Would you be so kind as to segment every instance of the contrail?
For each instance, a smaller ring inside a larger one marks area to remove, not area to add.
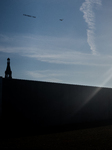
[[[90,49],[91,49],[93,54],[96,54],[96,48],[94,40],[94,36],[95,24],[95,15],[93,9],[94,4],[99,5],[101,5],[101,0],[85,0],[85,1],[80,8],[80,12],[81,11],[84,13],[83,18],[84,18],[86,23],[88,24],[87,35],[87,41],[90,47]]]

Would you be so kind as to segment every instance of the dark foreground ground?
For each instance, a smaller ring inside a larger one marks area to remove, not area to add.
[[[84,149],[95,150],[103,150],[112,149],[112,125],[105,125],[107,126],[96,127],[81,129],[76,129],[78,130],[60,132],[54,133],[50,133],[28,136],[17,137],[1,138],[0,141],[0,149],[2,148],[7,149],[11,148],[22,149],[26,148],[33,149],[45,149],[60,150],[58,149],[65,150],[71,150],[71,149],[75,150],[79,149],[86,150]]]

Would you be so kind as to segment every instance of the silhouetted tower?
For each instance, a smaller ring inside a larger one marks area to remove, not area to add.
[[[5,73],[5,78],[11,79],[12,77],[12,72],[10,66],[10,59],[8,57],[7,62],[7,67]]]

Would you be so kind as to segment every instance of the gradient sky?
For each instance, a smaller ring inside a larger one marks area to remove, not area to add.
[[[95,86],[112,87],[112,0],[0,0],[0,12],[1,16],[0,27],[0,76],[4,77],[4,73],[6,68],[7,60],[8,56],[11,60],[12,77],[18,79],[34,80],[74,84],[87,85]],[[36,18],[24,16],[23,14],[31,15],[36,17]],[[60,21],[61,17],[64,21]]]

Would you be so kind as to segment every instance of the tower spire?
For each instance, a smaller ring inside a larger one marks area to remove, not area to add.
[[[10,58],[7,58],[7,65],[5,73],[5,78],[11,79],[12,77],[12,72],[10,66]]]

